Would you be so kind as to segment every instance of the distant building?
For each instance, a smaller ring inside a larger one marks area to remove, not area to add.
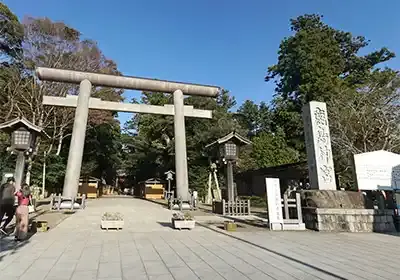
[[[238,196],[253,196],[266,197],[266,191],[265,178],[279,178],[280,180],[281,191],[284,193],[289,186],[297,186],[303,188],[308,184],[308,169],[307,162],[301,162],[270,167],[254,170],[250,170],[237,174],[235,178]]]

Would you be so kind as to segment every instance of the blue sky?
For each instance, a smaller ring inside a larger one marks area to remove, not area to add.
[[[371,41],[370,50],[386,46],[400,55],[400,18],[398,14],[400,7],[400,0],[321,0],[284,0],[278,1],[254,0],[103,0],[7,0],[3,2],[20,18],[27,15],[37,17],[47,16],[53,20],[62,21],[82,32],[83,36],[97,41],[106,56],[116,61],[121,71],[126,75],[130,75],[217,85],[229,90],[236,97],[238,104],[249,98],[257,102],[270,101],[274,90],[274,84],[263,82],[267,67],[277,61],[277,52],[279,44],[283,37],[290,35],[289,19],[306,13],[319,13],[324,15],[324,21],[337,28],[349,31],[356,35],[364,35]],[[397,57],[388,65],[400,70],[400,61]],[[140,94],[134,92],[125,92],[127,101]],[[122,123],[129,118],[130,114],[119,114]]]

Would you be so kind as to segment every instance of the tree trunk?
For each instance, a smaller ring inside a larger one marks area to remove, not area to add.
[[[53,141],[52,141],[49,146],[48,151],[47,149],[47,154],[50,154],[53,148]]]
[[[30,185],[31,173],[33,163],[32,156],[33,155],[29,155],[28,159],[27,172],[26,170],[25,183],[29,185]]]
[[[56,154],[58,156],[60,155],[63,141],[63,134],[61,134],[58,140],[58,142]]]
[[[39,150],[40,144],[41,146],[41,140],[39,136],[36,141],[36,144],[34,148],[32,153],[29,154],[28,159],[28,164],[26,168],[26,172],[25,181],[26,184],[30,185],[31,173],[32,168],[34,160],[35,154],[36,156]]]
[[[29,185],[30,185],[31,176],[31,172],[34,160],[35,155],[37,155],[39,148],[41,144],[41,138],[39,135],[36,139],[35,148],[34,146],[33,152],[29,154],[28,160],[28,164],[26,170],[25,183]],[[39,119],[38,124],[39,127],[43,127],[43,111],[40,115]],[[34,113],[32,121],[35,125],[36,123],[36,117]]]

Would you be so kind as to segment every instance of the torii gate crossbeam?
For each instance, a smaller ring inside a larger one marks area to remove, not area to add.
[[[173,116],[175,111],[174,106],[169,104],[161,106],[142,104],[121,103],[117,102],[108,101],[104,101],[98,98],[89,98],[89,109],[103,110],[123,112],[136,113],[154,114],[167,115]],[[45,105],[55,106],[76,108],[78,104],[78,96],[70,95],[65,96],[67,97],[43,96],[42,104]],[[194,109],[193,106],[184,106],[184,117],[191,117],[211,119],[212,117],[212,111],[208,110]]]

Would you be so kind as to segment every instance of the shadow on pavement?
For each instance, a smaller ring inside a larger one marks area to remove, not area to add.
[[[246,225],[263,229],[268,229],[268,224],[266,224],[263,220],[259,219],[251,219],[253,220],[245,219],[241,219],[231,216],[225,216],[213,213],[212,210],[206,208],[199,204],[198,209],[198,210],[203,212],[209,215],[213,215],[224,218],[228,220],[231,220],[237,222],[235,223]],[[164,208],[169,209],[167,203],[167,202],[160,200],[162,201],[147,199],[143,199],[145,200],[161,206]]]
[[[173,229],[173,227],[171,223],[172,222],[156,222],[159,224],[164,227],[165,227]]]
[[[241,241],[252,246],[256,247],[274,254],[284,258],[290,261],[292,261],[302,265],[308,267],[325,274],[340,280],[349,280],[346,278],[341,276],[323,269],[308,263],[302,261],[297,259],[278,252],[276,251],[246,240],[241,238],[224,232],[220,230],[218,230],[203,224],[199,224],[199,225],[218,233],[235,239],[239,241]]]
[[[204,207],[200,206],[199,205],[199,209],[204,212],[209,214],[216,215],[225,219],[234,221],[239,224],[249,225],[250,226],[264,229],[268,229],[268,224],[266,224],[263,220],[259,219],[247,219],[239,218],[232,216],[227,216],[219,215],[214,213],[210,210]]]
[[[166,201],[161,201],[149,199],[147,199],[135,197],[135,199],[140,199],[150,202],[163,206],[163,208],[169,209],[168,204]]]
[[[14,236],[13,231],[14,233],[15,227],[13,226],[7,229],[8,236],[2,235],[0,238],[0,263],[6,255],[11,255],[15,253],[21,248],[26,245],[30,242],[30,238],[36,233],[36,230],[29,231],[27,237],[24,241],[17,242],[14,240]]]
[[[400,237],[400,232],[373,232],[376,234],[381,234],[393,236],[398,237]]]
[[[137,198],[131,195],[117,194],[113,195],[103,195],[97,198],[106,199],[111,199],[116,198],[121,199],[119,198],[124,199],[130,199]],[[90,200],[89,198],[88,200]]]
[[[29,228],[28,232],[27,237],[24,241],[18,242],[14,241],[15,223],[8,227],[6,231],[8,235],[0,235],[0,263],[6,255],[10,254],[10,250],[12,255],[22,247],[28,244],[31,237],[37,233],[37,229],[33,224],[33,223],[36,219],[37,218],[41,216],[47,212],[42,210],[37,212],[33,215],[29,217]]]
[[[11,255],[18,251],[18,250],[24,246],[28,243],[29,243],[29,239],[26,240],[22,242],[15,242],[13,237],[11,236],[7,236],[9,237],[1,237],[0,242],[0,263],[6,255]]]
[[[265,222],[261,220],[257,219],[251,219],[253,220],[246,219],[242,219],[231,216],[227,216],[226,218],[230,219],[236,222],[237,223],[239,223],[247,225],[254,227],[266,229],[269,229],[268,224]]]
[[[46,205],[50,205],[50,201],[48,200],[37,200],[35,203],[35,207],[38,207],[36,208]]]

